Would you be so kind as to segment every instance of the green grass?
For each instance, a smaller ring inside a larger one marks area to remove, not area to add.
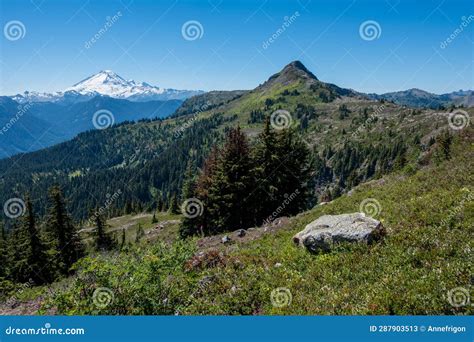
[[[152,223],[152,213],[144,213],[125,215],[107,220],[107,231],[115,236],[115,237],[120,243],[122,236],[122,230],[125,230],[126,243],[132,244],[135,242],[139,223],[143,228],[145,235],[144,240],[149,240],[153,241],[157,240],[170,241],[174,240],[177,236],[179,226],[179,222],[169,222],[174,221],[181,220],[181,216],[167,212],[157,212],[156,217],[159,223]],[[91,226],[87,226],[81,234],[86,244],[90,245],[92,242],[92,237]],[[163,229],[155,230],[154,228],[160,225],[164,225]]]
[[[79,273],[65,290],[59,291],[49,299],[44,308],[55,307],[63,314],[280,314],[288,315],[377,314],[417,315],[436,314],[474,314],[474,308],[470,306],[453,307],[448,300],[448,291],[460,286],[473,293],[470,283],[473,272],[474,224],[474,206],[472,201],[462,201],[474,192],[473,158],[474,154],[472,131],[456,139],[452,158],[439,165],[431,165],[411,175],[398,173],[358,186],[350,196],[345,195],[324,206],[320,206],[291,219],[286,229],[241,246],[229,253],[209,252],[192,257],[196,250],[195,241],[179,242],[168,245],[140,246],[125,253],[88,257],[78,264]],[[369,246],[360,244],[341,245],[329,254],[314,255],[293,245],[292,236],[310,222],[324,214],[339,214],[359,211],[359,204],[366,198],[375,198],[380,204],[381,210],[378,217],[389,232],[383,242]],[[93,292],[100,287],[111,288],[114,299],[106,308],[98,308],[93,299]],[[271,293],[279,288],[286,288],[291,294],[291,304],[281,307],[272,305]]]

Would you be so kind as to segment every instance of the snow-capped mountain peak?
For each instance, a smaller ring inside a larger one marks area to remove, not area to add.
[[[204,92],[201,91],[183,90],[169,89],[157,87],[145,82],[137,82],[133,80],[127,80],[117,74],[111,70],[103,70],[95,74],[86,78],[61,92],[51,93],[53,94],[34,92],[27,92],[11,97],[20,102],[32,101],[33,102],[44,102],[48,101],[55,102],[64,100],[67,96],[69,100],[73,97],[79,100],[100,95],[115,98],[141,102],[155,100],[171,100],[177,99],[182,100]]]
[[[142,83],[138,83],[133,80],[126,80],[117,74],[110,70],[104,70],[83,80],[71,87],[66,89],[65,92],[70,91],[75,91],[83,95],[87,95],[93,93],[118,98],[126,98],[146,94],[164,94],[164,89]]]

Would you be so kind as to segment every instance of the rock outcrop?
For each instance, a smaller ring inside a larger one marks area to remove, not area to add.
[[[335,244],[343,242],[358,242],[371,243],[379,240],[385,235],[385,231],[380,221],[367,216],[363,213],[350,213],[352,214],[330,215],[325,215],[320,217],[306,226],[305,229],[295,235],[293,240],[297,245],[306,247],[310,251],[314,253],[323,252],[329,252]]]

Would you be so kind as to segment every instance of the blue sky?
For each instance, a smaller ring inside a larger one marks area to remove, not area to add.
[[[374,1],[352,0],[328,1],[307,0],[291,1],[239,0],[165,1],[125,0],[117,1],[1,0],[0,5],[0,23],[3,34],[0,38],[0,95],[10,95],[26,90],[49,91],[61,90],[103,69],[111,69],[125,78],[141,81],[168,88],[213,90],[218,89],[252,89],[292,60],[299,59],[321,80],[365,92],[388,92],[416,87],[437,93],[474,88],[474,2],[456,0],[444,1],[384,0]],[[182,33],[183,24],[192,20],[202,25],[202,37],[195,40],[184,40]],[[20,21],[25,29],[20,39],[11,40],[5,31],[7,24],[14,20]],[[370,20],[376,22],[380,28],[375,36],[362,37],[359,31],[361,24]],[[84,45],[105,26],[107,19],[115,15],[119,18],[88,48]],[[293,19],[282,32],[276,33],[292,15]],[[277,37],[265,49],[263,45],[273,34]],[[445,42],[453,34],[452,42]],[[463,31],[455,33],[461,26]]]

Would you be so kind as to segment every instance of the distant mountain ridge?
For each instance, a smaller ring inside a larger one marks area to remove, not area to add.
[[[6,128],[1,135],[0,144],[0,158],[8,157],[17,153],[30,152],[56,144],[71,138],[77,134],[93,128],[93,114],[100,110],[104,110],[112,113],[114,123],[118,123],[143,119],[162,118],[169,116],[177,110],[183,101],[193,96],[203,94],[203,91],[170,89],[157,87],[144,82],[137,82],[133,80],[127,80],[110,70],[103,70],[98,73],[88,77],[62,91],[51,93],[28,91],[12,96],[0,96],[0,129]],[[18,121],[16,117],[18,112],[22,113]],[[22,106],[26,108],[23,114]]]
[[[99,95],[79,101],[73,101],[69,103],[61,102],[50,102],[44,101],[19,103],[8,97],[0,97],[0,159],[8,157],[18,153],[29,152],[48,147],[72,138],[79,133],[95,128],[93,119],[96,112],[103,110],[110,112],[113,118],[113,123],[117,124],[126,121],[135,121],[146,118],[150,119],[167,117],[180,107],[182,100],[134,102],[124,99],[119,99]]]
[[[252,90],[218,91],[207,92],[166,89],[156,87],[144,82],[128,81],[110,70],[104,70],[81,81],[61,92],[49,94],[45,93],[29,92],[11,97],[15,102],[0,107],[0,129],[16,116],[19,104],[30,104],[24,117],[3,134],[0,143],[0,159],[17,153],[34,151],[66,140],[81,132],[94,128],[92,120],[94,113],[100,110],[112,111],[115,123],[151,118],[179,117],[219,109],[219,111],[239,116],[250,116],[247,123],[255,123],[262,119],[262,106],[265,111],[277,102],[281,106],[291,106],[299,111],[308,103],[318,100],[324,103],[354,99],[359,101],[374,100],[387,100],[399,105],[417,108],[425,108],[438,109],[452,105],[474,106],[474,92],[462,90],[447,94],[437,95],[418,89],[382,94],[364,94],[351,89],[342,88],[330,83],[322,82],[299,61],[293,61]],[[308,119],[303,114],[303,125],[312,116],[308,114]],[[149,100],[162,97],[168,100]],[[299,96],[304,92],[307,97]],[[262,104],[263,98],[268,103]]]
[[[452,105],[468,107],[474,106],[474,90],[461,90],[439,95],[415,88],[414,88],[403,91],[392,92],[381,94],[367,94],[371,99],[378,100],[384,99],[385,100],[392,101],[397,104],[402,105],[419,108],[428,108],[435,109]]]
[[[98,73],[90,76],[62,91],[51,93],[46,93],[31,91],[26,91],[22,94],[11,96],[12,99],[20,103],[31,102],[57,102],[61,103],[82,102],[99,95],[120,99],[124,99],[135,102],[177,100],[184,100],[195,95],[202,94],[202,90],[182,90],[163,88],[151,85],[145,82],[137,82],[133,80],[127,80],[110,70],[103,70]]]
[[[92,130],[79,134],[73,139],[42,150],[0,160],[0,173],[4,173],[3,183],[0,182],[0,201],[28,192],[41,203],[45,203],[48,186],[60,183],[69,199],[71,211],[76,219],[86,219],[89,209],[104,203],[107,194],[123,188],[123,194],[111,210],[112,215],[119,215],[127,203],[151,208],[159,196],[168,201],[181,190],[188,164],[200,168],[204,159],[215,145],[219,144],[230,127],[239,126],[250,139],[254,139],[262,130],[268,118],[275,130],[291,126],[311,149],[315,158],[314,181],[318,186],[318,196],[338,194],[361,182],[386,173],[405,164],[408,157],[429,149],[431,139],[448,126],[448,111],[422,109],[418,111],[386,101],[372,100],[365,94],[320,81],[298,61],[290,63],[254,89],[245,91],[210,92],[188,99],[166,120],[149,120],[118,125],[102,130]],[[90,107],[84,112],[91,113],[96,108],[110,108],[116,118],[123,119],[111,105],[123,106],[140,103],[106,97],[99,97],[82,104],[76,104],[77,108]],[[77,125],[91,122],[78,120]],[[75,110],[78,118],[85,117]]]

